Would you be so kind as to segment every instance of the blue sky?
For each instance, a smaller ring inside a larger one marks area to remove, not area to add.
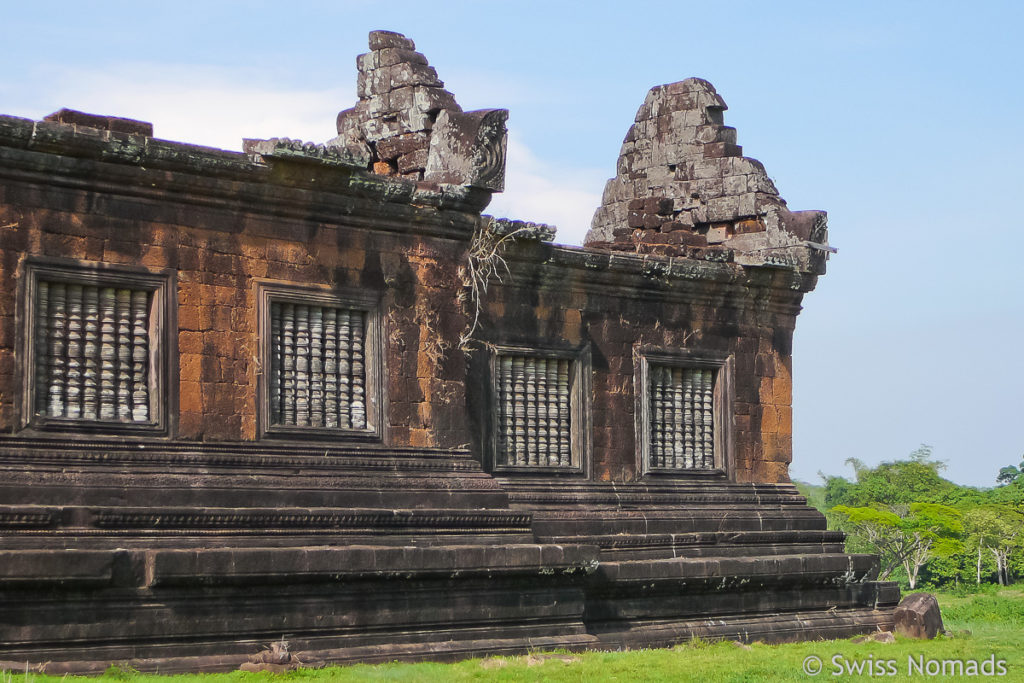
[[[774,2],[485,3],[459,2],[205,2],[145,3],[136,1],[13,3],[3,9],[4,67],[0,73],[0,113],[38,118],[61,107],[150,120],[160,137],[238,150],[241,137],[286,136],[321,141],[332,136],[335,113],[355,103],[355,55],[365,51],[368,30],[397,30],[414,39],[464,108],[503,107],[511,110],[508,191],[488,211],[558,225],[561,242],[579,243],[617,158],[619,145],[648,87],[697,75],[711,80],[727,102],[726,123],[736,127],[745,154],[763,162],[792,209],[828,209],[832,244],[840,249],[798,321],[794,352],[794,477],[815,481],[817,472],[848,473],[843,460],[853,456],[870,463],[898,458],[927,442],[948,465],[947,476],[964,484],[991,485],[999,468],[1024,456],[1024,302],[1024,231],[1017,202],[1024,194],[1024,51],[1020,46],[1024,4],[1008,2]]]

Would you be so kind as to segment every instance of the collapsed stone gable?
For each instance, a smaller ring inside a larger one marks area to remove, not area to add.
[[[711,85],[694,79],[652,90],[630,135],[585,248],[554,246],[552,226],[480,215],[504,176],[505,110],[462,112],[410,39],[376,31],[359,63],[359,103],[339,115],[338,136],[319,144],[279,138],[247,141],[241,154],[154,139],[150,124],[63,110],[40,122],[0,116],[0,606],[0,667],[22,670],[27,660],[50,672],[101,672],[114,661],[161,672],[234,669],[282,633],[299,661],[379,661],[517,653],[540,648],[586,649],[667,646],[695,637],[777,641],[845,636],[890,627],[899,589],[876,581],[877,558],[843,552],[843,540],[788,482],[792,445],[792,335],[802,298],[823,271],[823,213],[788,211],[758,163],[740,156]]]
[[[372,31],[369,40],[370,51],[357,58],[357,92],[359,100],[354,107],[341,111],[337,118],[337,136],[322,144],[305,143],[284,139],[246,141],[246,151],[260,154],[289,153],[308,154],[366,169],[378,174],[437,184],[473,187],[491,191],[503,191],[504,183],[507,109],[494,109],[464,112],[422,54],[416,51],[412,40],[394,32]]]
[[[742,156],[735,129],[722,123],[726,104],[710,83],[696,77],[650,89],[620,149],[615,178],[608,181],[585,242],[590,247],[674,256],[690,254],[703,258],[717,258],[748,266],[786,265],[810,272],[823,272],[827,238],[825,213],[820,211],[790,212],[761,162]]]

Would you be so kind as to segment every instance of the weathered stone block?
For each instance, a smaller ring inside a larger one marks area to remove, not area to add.
[[[425,64],[415,64],[404,62],[389,67],[390,87],[395,89],[410,86],[420,86],[443,87],[444,83],[439,79],[435,69]]]
[[[416,170],[423,170],[426,165],[428,153],[427,149],[419,149],[398,157],[397,162],[397,167],[399,172],[404,174]]]
[[[366,140],[370,142],[376,142],[388,138],[394,137],[410,131],[402,126],[398,121],[389,121],[382,119],[371,119],[366,121],[362,128]]]
[[[742,155],[742,147],[738,145],[724,142],[713,142],[705,145],[703,151],[706,158],[738,157]]]
[[[657,230],[661,225],[664,220],[664,218],[656,214],[646,213],[643,216],[643,228],[650,230]]]
[[[696,247],[704,247],[709,245],[706,236],[691,232],[687,230],[675,230],[668,234],[663,236],[665,243],[678,245],[682,245]]]
[[[109,116],[91,114],[65,108],[46,116],[43,120],[94,129],[147,137],[151,137],[153,133],[153,127],[152,123],[131,119]]]
[[[931,639],[943,631],[943,624],[937,598],[931,593],[915,593],[904,598],[896,609],[894,615],[894,630],[900,635],[907,637],[919,639]]]
[[[371,51],[371,52],[358,55],[356,59],[357,68],[358,72],[367,72],[380,66],[379,57],[379,52],[375,51]]]
[[[734,230],[735,234],[746,234],[760,232],[764,232],[766,229],[764,222],[759,219],[746,219],[737,221],[734,225]]]
[[[424,132],[413,132],[381,140],[376,145],[376,151],[381,160],[392,160],[419,150],[426,150],[429,144],[429,135]]]
[[[706,237],[708,244],[720,244],[726,241],[729,236],[727,227],[711,227],[708,231]]]
[[[728,221],[735,220],[739,214],[736,197],[724,196],[709,199],[706,204],[707,212],[707,220],[711,222]]]
[[[425,65],[428,63],[426,57],[420,53],[404,48],[394,47],[392,48],[384,48],[377,52],[379,66],[391,66],[402,62]]]
[[[500,192],[504,187],[507,110],[496,109],[462,113],[443,110],[439,114],[432,130],[425,179],[433,182],[466,185]]]
[[[369,48],[372,50],[382,50],[388,48],[399,48],[412,51],[416,50],[414,41],[401,34],[389,31],[378,30],[370,32],[369,37]]]
[[[461,112],[462,110],[451,93],[439,87],[433,87],[415,86],[413,90],[413,106],[429,113],[435,113],[443,109],[454,111]]]

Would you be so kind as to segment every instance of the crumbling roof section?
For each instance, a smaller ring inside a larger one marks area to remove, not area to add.
[[[149,137],[153,136],[153,123],[126,118],[92,114],[67,108],[63,108],[44,117],[44,121],[131,135],[139,135]]]
[[[369,36],[369,52],[358,57],[357,105],[339,113],[337,121],[338,136],[326,144],[350,149],[358,147],[365,149],[369,169],[381,175],[400,175],[407,178],[445,184],[466,185],[494,191],[503,191],[504,183],[507,109],[495,109],[464,112],[423,55],[415,50],[415,43],[401,34],[385,31],[372,31]]]
[[[492,109],[464,112],[422,54],[416,51],[413,41],[400,34],[386,31],[374,31],[369,34],[370,51],[357,57],[359,100],[354,107],[341,111],[337,118],[337,136],[321,144],[285,138],[244,140],[244,150],[258,162],[268,161],[354,167],[416,184],[419,191],[450,193],[454,187],[489,198],[490,194],[504,190],[507,109]]]
[[[608,181],[585,242],[587,247],[707,259],[714,256],[743,265],[789,267],[808,272],[824,272],[827,235],[825,213],[820,211],[790,212],[760,161],[742,156],[742,148],[736,144],[736,130],[722,124],[726,104],[709,82],[696,78],[651,88],[624,140],[618,161],[616,177]]]

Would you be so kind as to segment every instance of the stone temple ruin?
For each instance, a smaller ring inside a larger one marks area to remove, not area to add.
[[[791,340],[802,297],[824,272],[828,247],[824,212],[790,212],[760,163],[741,155],[734,129],[723,125],[724,102],[709,83],[694,78],[652,89],[636,115],[584,248],[555,246],[551,227],[481,215],[493,192],[503,189],[506,111],[463,112],[410,39],[376,31],[358,62],[358,104],[338,115],[337,136],[320,145],[282,139],[247,140],[241,154],[159,140],[146,123],[63,110],[40,121],[0,116],[0,661],[43,664],[47,671],[99,672],[115,661],[164,672],[236,668],[268,643],[283,640],[306,663],[458,657],[551,648],[664,647],[692,637],[776,641],[843,636],[889,628],[899,593],[895,584],[875,582],[877,558],[843,553],[843,540],[791,485]]]

